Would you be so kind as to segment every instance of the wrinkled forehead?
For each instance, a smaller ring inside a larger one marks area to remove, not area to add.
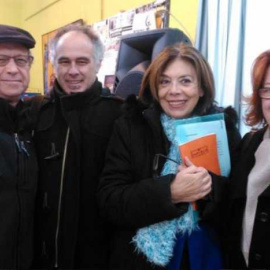
[[[25,55],[29,54],[29,49],[28,49],[24,46],[20,44],[16,43],[0,43],[0,56],[1,54],[8,55]]]

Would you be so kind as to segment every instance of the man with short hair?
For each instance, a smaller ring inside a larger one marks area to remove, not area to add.
[[[51,55],[56,78],[49,97],[45,102],[42,108],[35,135],[40,171],[36,212],[36,232],[35,259],[34,268],[87,269],[107,269],[109,245],[109,229],[99,217],[96,199],[96,191],[99,177],[103,168],[106,148],[113,127],[113,123],[120,113],[120,106],[122,102],[105,91],[96,77],[103,55],[103,46],[98,36],[88,26],[77,26],[71,25],[60,30],[53,39]]]
[[[31,107],[21,100],[21,96],[26,90],[28,86],[30,77],[30,70],[33,59],[29,50],[35,46],[35,41],[31,34],[22,29],[11,26],[1,24],[0,27],[0,211],[1,215],[0,224],[0,269],[28,269],[32,263],[33,219],[35,196],[37,180],[37,164],[32,141],[32,130],[33,128],[31,118],[33,114]]]

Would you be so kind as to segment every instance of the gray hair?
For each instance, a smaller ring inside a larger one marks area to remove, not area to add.
[[[60,38],[65,34],[72,31],[80,32],[86,35],[92,43],[93,47],[95,66],[98,67],[103,58],[104,54],[104,46],[100,38],[96,32],[89,26],[85,25],[72,25],[72,24],[67,26],[60,29],[50,43],[50,59],[54,66],[55,64],[55,60],[56,48],[58,44]]]

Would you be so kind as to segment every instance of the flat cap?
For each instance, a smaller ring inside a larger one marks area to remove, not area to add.
[[[35,40],[30,33],[22,29],[12,26],[0,24],[0,43],[5,43],[9,42],[18,43],[24,46],[29,49],[34,48],[36,42],[35,41]]]

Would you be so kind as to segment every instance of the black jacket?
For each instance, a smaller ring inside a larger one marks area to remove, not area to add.
[[[50,97],[42,106],[35,138],[40,169],[36,212],[35,259],[34,268],[51,268],[57,265],[61,268],[75,268],[102,269],[106,267],[108,252],[108,241],[107,229],[98,215],[96,199],[96,188],[100,173],[103,167],[106,148],[111,133],[114,120],[119,116],[121,101],[112,96],[102,94],[102,86],[97,80],[91,88],[82,93],[65,95],[56,81]]]
[[[241,143],[239,151],[238,160],[233,169],[232,174],[230,192],[231,196],[230,200],[229,223],[230,227],[228,233],[228,252],[230,255],[229,267],[235,269],[245,269],[246,265],[241,250],[242,224],[246,201],[246,193],[248,176],[255,163],[255,153],[263,139],[265,128],[253,133],[246,134]],[[270,269],[270,250],[269,246],[270,238],[270,183],[269,185],[258,198],[258,202],[255,217],[249,257],[249,269]]]
[[[31,114],[30,107],[21,101],[17,104],[16,108],[11,107],[5,100],[0,98],[0,211],[1,215],[0,224],[0,269],[26,269],[30,267],[33,255],[33,222],[34,206],[37,178],[37,164],[32,139],[32,128],[30,118]]]
[[[169,143],[163,131],[160,121],[160,111],[157,106],[152,106],[145,108],[143,104],[129,98],[127,106],[127,112],[116,122],[111,140],[108,149],[105,166],[100,183],[98,195],[100,208],[102,215],[110,221],[115,227],[112,244],[111,263],[111,269],[124,269],[135,270],[153,269],[153,266],[148,263],[144,257],[136,252],[134,246],[131,241],[138,228],[166,220],[169,220],[180,216],[187,211],[188,203],[180,203],[176,206],[171,202],[170,183],[174,179],[174,175],[166,175],[154,180],[153,173],[153,162],[155,154],[161,154],[168,155]],[[213,175],[213,200],[207,200],[198,202],[202,218],[211,223],[215,223],[219,222],[220,210],[220,204],[225,194],[225,190],[226,180],[220,177]],[[231,152],[235,148],[240,139],[239,134],[233,122],[227,119],[227,127]],[[164,159],[160,159],[158,175],[165,161]],[[211,112],[218,112],[214,107]]]

